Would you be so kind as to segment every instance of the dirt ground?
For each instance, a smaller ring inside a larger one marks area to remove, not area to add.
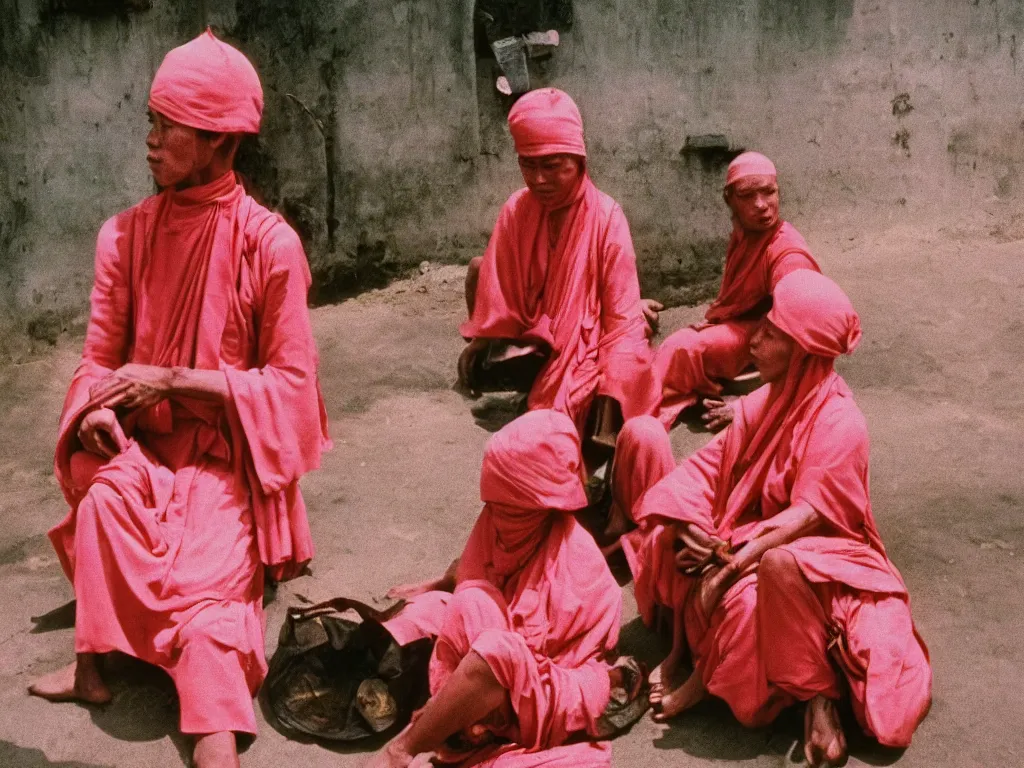
[[[866,340],[841,367],[868,419],[873,442],[872,473],[874,507],[884,539],[910,586],[916,622],[930,648],[935,672],[935,704],[910,749],[901,755],[856,742],[851,765],[949,766],[1007,766],[1024,764],[1024,652],[1018,642],[1024,611],[1019,589],[1024,580],[1024,489],[1019,475],[1024,446],[1024,388],[1013,385],[1024,349],[1024,323],[1018,306],[1024,283],[1024,242],[985,224],[882,225],[866,232],[847,221],[822,219],[802,227],[826,271],[843,283],[862,316]],[[335,448],[303,483],[319,550],[311,574],[282,587],[268,609],[267,649],[272,652],[285,608],[300,594],[313,600],[338,595],[372,599],[394,583],[435,574],[458,553],[478,510],[477,473],[488,432],[475,423],[468,403],[450,389],[458,350],[463,268],[439,267],[414,278],[313,313]],[[163,678],[128,665],[114,681],[115,700],[105,708],[49,704],[24,693],[33,677],[69,662],[73,643],[66,603],[73,597],[44,534],[66,511],[50,470],[56,419],[82,340],[65,338],[47,357],[0,370],[0,476],[6,477],[0,496],[0,766],[171,766],[187,764],[188,743],[175,735],[176,703]],[[798,730],[796,717],[785,717],[771,728],[751,731],[738,727],[724,707],[710,703],[664,727],[645,719],[613,745],[616,766],[776,766]],[[242,766],[358,766],[365,759],[361,750],[338,750],[290,741],[262,721],[260,737],[243,753]],[[653,662],[666,646],[639,625],[629,586],[621,645]],[[707,436],[675,430],[677,456],[700,444]],[[700,308],[669,311],[664,321],[669,330],[699,316]]]

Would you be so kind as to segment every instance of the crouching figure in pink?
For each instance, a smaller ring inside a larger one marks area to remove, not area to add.
[[[612,688],[622,686],[621,671],[608,663],[618,639],[622,594],[591,535],[576,522],[573,512],[587,505],[579,468],[580,445],[575,426],[564,413],[539,409],[516,419],[492,437],[484,454],[480,494],[485,504],[457,566],[454,589],[429,666],[431,698],[408,727],[369,762],[373,768],[410,765],[417,755],[438,751],[441,760],[491,766],[610,766],[610,745],[599,740],[599,720],[609,703]],[[479,748],[471,754],[449,752],[444,743],[452,736]]]
[[[316,377],[317,359],[306,301],[311,278],[300,241],[291,227],[245,194],[232,169],[241,134],[259,131],[263,99],[258,75],[243,55],[208,32],[167,54],[153,81],[149,103],[148,163],[160,192],[105,222],[98,236],[90,321],[83,353],[63,406],[54,469],[71,511],[49,534],[77,600],[74,663],[33,683],[30,692],[48,699],[105,703],[112,695],[102,675],[101,656],[116,650],[165,669],[180,694],[180,731],[196,735],[195,764],[201,768],[239,765],[234,734],[257,731],[252,699],[265,674],[263,591],[265,568],[278,580],[295,576],[314,552],[298,478],[316,467],[328,443],[326,419]]]
[[[836,701],[847,691],[856,717],[865,732],[887,746],[906,746],[930,707],[932,675],[927,650],[913,624],[906,585],[882,544],[871,509],[868,480],[869,446],[865,420],[846,384],[833,368],[835,357],[852,352],[861,337],[859,320],[842,289],[815,270],[797,270],[783,277],[775,287],[773,307],[751,340],[750,352],[767,384],[738,402],[734,423],[675,469],[665,430],[650,416],[628,422],[619,437],[616,473],[622,473],[618,502],[627,505],[638,528],[625,536],[622,544],[635,578],[638,606],[648,623],[660,605],[674,612],[673,651],[652,676],[652,700],[659,720],[674,716],[711,694],[725,700],[741,723],[752,726],[767,724],[786,706],[806,701],[805,752],[809,765],[839,764],[846,759],[846,741],[836,713]],[[693,673],[677,687],[672,679],[688,647],[693,661]]]

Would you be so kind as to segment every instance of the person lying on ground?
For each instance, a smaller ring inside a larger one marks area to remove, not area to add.
[[[368,763],[373,768],[408,766],[418,755],[440,751],[445,760],[472,764],[596,766],[610,766],[610,749],[602,722],[615,688],[628,689],[635,698],[644,679],[638,671],[629,682],[622,666],[611,664],[621,622],[621,592],[592,537],[577,523],[573,513],[587,504],[581,477],[579,437],[567,415],[550,410],[536,410],[519,417],[494,435],[486,448],[481,475],[481,498],[485,505],[458,560],[453,590],[429,667],[431,698],[409,725]],[[452,756],[450,740],[453,736],[476,752]]]
[[[914,628],[905,581],[887,555],[872,514],[868,483],[869,445],[865,420],[846,384],[833,368],[835,357],[852,352],[861,337],[858,317],[840,287],[817,272],[799,269],[778,281],[772,308],[751,340],[750,352],[767,384],[738,401],[733,424],[673,470],[670,444],[660,422],[647,416],[627,423],[620,434],[616,470],[637,479],[622,496],[640,527],[622,538],[642,617],[650,624],[659,605],[673,612],[673,651],[653,673],[651,699],[660,721],[676,716],[711,694],[725,700],[743,725],[763,726],[793,702],[805,702],[805,752],[809,765],[838,765],[846,758],[846,741],[836,713],[836,702],[847,691],[857,720],[866,733],[887,746],[906,746],[930,707],[932,675],[926,646]],[[689,647],[694,669],[678,687],[673,679]]]
[[[464,390],[475,393],[479,385],[480,367],[494,341],[511,341],[534,348],[547,357],[528,392],[527,409],[555,409],[568,415],[583,436],[592,410],[603,415],[593,431],[606,435],[610,448],[622,419],[654,412],[661,394],[650,367],[653,356],[646,334],[657,323],[658,302],[641,301],[635,256],[628,224],[619,204],[596,187],[589,177],[581,116],[574,101],[561,90],[546,88],[526,93],[514,105],[507,118],[526,187],[514,193],[503,206],[484,255],[471,261],[465,284],[469,317],[459,329],[468,342],[458,361],[459,381]]]
[[[108,220],[99,232],[90,320],[82,356],[63,406],[54,469],[71,511],[49,534],[76,597],[75,663],[35,681],[29,692],[54,701],[108,702],[112,695],[101,673],[102,655],[118,651],[165,669],[173,679],[180,698],[180,730],[196,737],[194,760],[199,768],[238,766],[235,734],[257,732],[252,699],[266,672],[263,607],[264,569],[279,580],[296,576],[314,552],[298,478],[319,465],[321,451],[329,447],[326,417],[317,382],[317,357],[307,306],[310,273],[298,236],[282,219],[245,194],[232,169],[241,134],[259,131],[263,100],[258,74],[243,54],[207,33],[168,53],[155,76],[149,98],[148,164],[160,192]]]
[[[655,367],[663,391],[658,417],[670,429],[683,409],[696,404],[701,396],[706,397],[704,419],[709,429],[716,432],[732,420],[732,408],[721,399],[721,380],[735,378],[753,363],[749,350],[751,337],[771,305],[771,296],[780,279],[794,270],[805,269],[820,271],[804,239],[794,227],[780,218],[780,202],[776,168],[768,158],[756,152],[743,152],[728,166],[723,197],[732,214],[733,230],[728,243],[722,282],[717,297],[707,310],[704,322],[678,330],[662,342],[656,352]]]

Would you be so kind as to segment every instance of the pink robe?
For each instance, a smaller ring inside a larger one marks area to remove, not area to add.
[[[504,205],[483,258],[473,314],[459,329],[465,338],[508,338],[547,345],[553,353],[532,387],[528,400],[529,409],[554,409],[568,414],[582,434],[594,394],[608,395],[619,401],[625,418],[653,412],[661,395],[651,369],[652,354],[646,335],[633,247],[627,222],[619,205],[584,176],[553,251],[548,244],[548,212],[526,187],[514,193]]]
[[[722,433],[635,500],[639,529],[628,536],[625,547],[636,579],[638,605],[651,605],[667,596],[677,601],[668,607],[685,612],[687,639],[708,691],[727,701],[740,721],[751,726],[770,722],[786,705],[818,695],[839,696],[825,643],[798,642],[810,632],[822,638],[828,634],[833,657],[849,683],[855,714],[866,731],[884,744],[905,746],[930,705],[931,674],[926,647],[912,626],[907,589],[900,574],[886,555],[871,512],[868,484],[868,436],[863,417],[846,385],[824,357],[804,356],[801,370],[792,372],[786,394],[773,403],[767,385],[739,401],[735,422]],[[706,533],[731,541],[734,551],[751,538],[759,523],[797,504],[808,504],[827,521],[824,530],[768,552],[790,556],[822,605],[785,603],[793,589],[776,590],[782,579],[763,581],[759,572],[736,581],[708,617],[690,592],[693,581],[671,568],[671,522],[693,523]],[[648,452],[659,456],[665,448],[656,441]]]
[[[609,659],[615,652],[621,616],[621,592],[591,535],[577,523],[571,511],[587,504],[578,472],[578,437],[564,415],[541,410],[522,417],[494,436],[485,456],[481,484],[484,507],[464,549],[457,572],[457,587],[449,605],[430,666],[431,692],[437,693],[471,649],[485,660],[501,685],[508,689],[516,721],[497,733],[512,742],[474,756],[473,763],[520,768],[537,765],[611,766],[609,744],[582,742],[565,745],[571,735],[594,735],[597,720],[610,702]],[[558,443],[548,438],[557,431]]]
[[[306,304],[310,276],[299,239],[282,219],[253,202],[230,173],[209,184],[179,192],[167,190],[108,220],[98,237],[91,317],[82,358],[64,404],[55,459],[55,474],[72,510],[49,534],[78,600],[75,652],[121,651],[168,670],[181,699],[182,732],[256,731],[251,699],[266,671],[262,601],[264,565],[278,573],[286,564],[309,561],[314,551],[298,478],[319,465],[321,450],[329,446],[326,417],[316,377],[317,357]],[[108,462],[82,450],[76,434],[83,416],[92,409],[89,388],[127,362],[223,371],[231,394],[226,404],[176,396],[141,411],[118,414],[131,445]]]
[[[799,269],[820,271],[803,238],[791,224],[782,221],[776,228],[756,236],[735,227],[728,244],[723,277],[718,296],[706,312],[704,323],[681,329],[664,340],[657,350],[654,366],[663,390],[659,417],[667,428],[673,424],[681,411],[697,402],[697,395],[719,395],[722,389],[717,380],[734,378],[752,364],[749,349],[750,338],[770,305],[771,296],[777,283],[787,274]]]

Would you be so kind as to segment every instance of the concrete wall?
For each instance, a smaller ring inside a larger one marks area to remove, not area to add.
[[[9,324],[43,338],[80,321],[91,277],[92,241],[101,220],[152,191],[144,163],[145,103],[150,79],[164,52],[212,24],[254,59],[267,91],[264,133],[246,152],[241,165],[269,203],[284,211],[304,236],[321,299],[339,296],[421,260],[464,260],[481,249],[503,198],[520,183],[503,118],[509,102],[494,91],[495,62],[475,58],[471,0],[208,0],[191,4],[151,0],[0,0],[0,288]],[[786,216],[798,222],[814,216],[851,214],[866,222],[951,215],[978,208],[1011,227],[1024,164],[1024,50],[1024,0],[576,0],[574,24],[551,59],[534,63],[533,83],[562,86],[578,100],[586,125],[592,177],[622,204],[632,224],[646,289],[676,300],[697,299],[714,284],[729,223],[719,197],[722,163],[681,153],[688,135],[725,134],[732,148],[758,148],[780,166]]]

